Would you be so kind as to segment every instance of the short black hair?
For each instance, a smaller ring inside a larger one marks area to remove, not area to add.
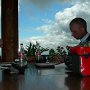
[[[82,25],[85,30],[87,31],[87,23],[83,18],[77,17],[75,18],[70,22],[69,26],[71,27],[72,24],[75,23]]]

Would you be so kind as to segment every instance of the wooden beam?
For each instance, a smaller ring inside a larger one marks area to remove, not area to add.
[[[6,62],[10,62],[14,60],[16,58],[18,58],[18,0],[1,0],[1,36],[3,41],[2,54],[2,61]]]

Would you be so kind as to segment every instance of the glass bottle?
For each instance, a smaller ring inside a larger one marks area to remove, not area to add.
[[[20,47],[19,58],[19,62],[20,66],[27,66],[27,58],[25,54],[23,44],[21,42]]]
[[[36,50],[36,62],[40,62],[41,58],[41,52],[39,48]]]
[[[21,62],[23,61],[25,57],[24,52],[23,42],[22,44],[21,42],[20,47],[19,58]]]

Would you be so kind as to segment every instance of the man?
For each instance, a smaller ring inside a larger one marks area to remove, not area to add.
[[[70,25],[69,23],[71,33],[73,37],[80,40],[81,41],[80,44],[84,44],[88,42],[89,40],[90,42],[90,35],[87,31],[87,22],[82,18],[74,18],[70,23]]]
[[[88,43],[89,40],[90,42],[90,35],[87,31],[87,22],[82,18],[76,17],[78,18],[75,18],[71,21],[69,25],[71,33],[72,36],[78,40],[80,40],[80,41],[79,45],[83,45],[83,46]],[[65,68],[71,70],[72,68],[72,63],[70,59],[70,56],[69,56],[65,59],[65,63],[67,67]]]

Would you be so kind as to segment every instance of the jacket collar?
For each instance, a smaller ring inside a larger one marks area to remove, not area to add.
[[[88,32],[80,41],[83,43],[87,41],[89,40],[87,40],[90,34]]]

